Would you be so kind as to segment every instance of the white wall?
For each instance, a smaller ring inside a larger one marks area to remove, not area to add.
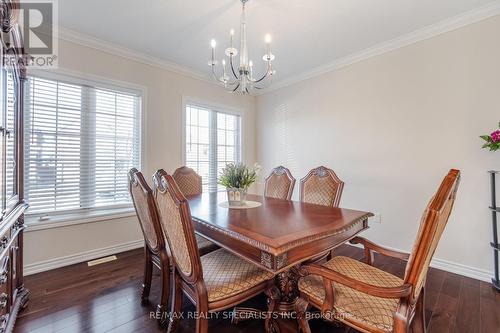
[[[495,17],[288,87],[254,98],[229,95],[214,85],[66,41],[60,41],[60,68],[141,85],[147,87],[144,172],[149,175],[158,168],[172,170],[181,163],[181,96],[186,95],[245,110],[245,158],[248,163],[261,162],[265,173],[278,164],[287,165],[298,179],[310,169],[322,164],[333,168],[346,183],[341,206],[382,213],[382,224],[373,224],[366,236],[384,245],[406,250],[410,249],[417,229],[421,212],[447,170],[453,167],[463,170],[463,178],[455,209],[436,254],[444,268],[449,260],[455,268],[464,265],[487,277],[492,270],[492,255],[490,247],[489,185],[486,170],[500,168],[500,155],[481,150],[478,135],[488,133],[499,122],[500,96],[500,45],[498,41],[500,17]],[[122,249],[140,244],[142,237],[136,218],[130,217],[52,229],[27,232],[25,238],[25,262],[30,268],[46,269],[63,257],[69,263],[80,255],[91,257],[115,247]],[[298,196],[298,185],[294,195]]]
[[[496,127],[500,119],[500,15],[490,19],[408,46],[258,97],[257,102],[257,130],[258,146],[257,160],[262,163],[265,172],[280,164],[288,166],[297,178],[303,177],[309,169],[323,164],[334,169],[346,183],[341,206],[382,213],[382,224],[372,224],[366,236],[384,245],[405,250],[411,249],[422,211],[444,176],[450,168],[462,169],[462,181],[455,208],[436,254],[439,259],[477,269],[486,275],[493,270],[492,250],[489,246],[491,235],[490,215],[487,207],[490,202],[487,170],[500,168],[500,153],[492,153],[482,150],[479,135],[487,133]],[[298,197],[298,186],[293,194]]]
[[[61,40],[59,44],[59,67],[64,70],[121,81],[143,86],[147,89],[145,120],[145,139],[143,143],[145,150],[143,171],[148,178],[156,169],[163,168],[170,172],[181,165],[181,124],[182,96],[189,96],[219,105],[224,105],[244,111],[244,158],[247,163],[255,163],[255,98],[229,95],[221,88],[209,83],[184,76],[156,67],[151,66],[67,41]],[[39,268],[51,267],[55,259],[65,258],[69,261],[77,259],[79,254],[87,254],[87,257],[97,253],[105,253],[111,247],[126,244],[137,247],[137,241],[143,239],[136,217],[119,219],[109,220],[45,230],[27,231],[25,237],[25,264],[32,271]]]

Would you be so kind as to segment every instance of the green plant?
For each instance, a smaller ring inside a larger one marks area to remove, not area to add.
[[[496,151],[500,149],[500,130],[496,130],[489,135],[483,135],[479,137],[486,141],[486,143],[481,147],[484,149],[488,148],[491,151]],[[500,128],[500,124],[499,122],[499,126]]]
[[[256,164],[253,169],[251,169],[245,165],[241,163],[230,163],[221,171],[218,183],[228,188],[233,188],[246,189],[256,181],[258,173],[260,167]]]

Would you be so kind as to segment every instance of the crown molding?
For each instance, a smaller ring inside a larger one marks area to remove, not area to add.
[[[370,58],[378,56],[400,48],[443,34],[483,20],[500,14],[500,0],[495,0],[486,5],[439,22],[415,31],[352,54],[334,61],[328,64],[320,66],[287,79],[282,80],[277,82],[270,87],[261,92],[256,95],[264,95],[271,92],[321,75],[327,73],[343,68]]]
[[[495,0],[486,5],[458,15],[388,41],[376,45],[326,64],[301,73],[287,79],[277,81],[271,86],[255,94],[256,96],[263,95],[312,78],[322,75],[395,50],[463,27],[500,14],[500,0]],[[82,34],[60,26],[58,28],[59,38],[73,43],[92,48],[111,54],[159,68],[188,77],[217,85],[206,73],[184,66],[151,56],[145,53],[133,50],[90,36]]]
[[[87,35],[59,26],[58,29],[58,35],[59,39],[67,41],[114,55],[162,69],[195,79],[214,84],[214,81],[209,78],[207,74],[182,65],[177,64],[158,58],[149,55],[144,53],[127,48]]]

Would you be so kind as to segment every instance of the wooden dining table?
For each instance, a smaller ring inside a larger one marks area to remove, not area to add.
[[[223,192],[207,193],[188,197],[192,217],[196,233],[205,237],[234,254],[276,275],[276,283],[281,295],[279,311],[291,311],[298,296],[298,279],[297,268],[300,263],[332,250],[368,228],[368,218],[374,214],[367,212],[270,198],[254,195],[248,195],[247,200],[261,203],[259,207],[244,209],[223,208],[223,203],[227,202],[227,194]]]

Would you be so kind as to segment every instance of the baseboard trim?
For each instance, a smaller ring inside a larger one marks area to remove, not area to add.
[[[452,262],[437,258],[432,260],[432,261],[430,266],[434,268],[440,269],[449,272],[475,279],[486,282],[491,283],[491,279],[494,275],[493,272],[489,272],[485,270],[480,269],[464,265]]]
[[[490,283],[493,276],[493,272],[457,263],[437,258],[433,258],[430,265],[433,268],[439,269],[448,272],[471,278],[482,281]],[[400,252],[409,253],[406,251],[390,247],[384,246],[385,248],[396,251]],[[359,244],[348,244],[358,248],[362,248],[363,246]]]
[[[139,248],[144,247],[144,241],[141,239],[103,248],[83,252],[67,256],[46,260],[31,264],[25,265],[24,269],[24,273],[26,276],[87,261]],[[491,282],[491,277],[493,276],[493,272],[464,265],[437,258],[434,258],[431,263],[431,267],[478,280],[487,282]],[[352,246],[360,248],[360,245],[348,244]],[[390,248],[397,251],[406,252],[398,249]]]
[[[144,240],[140,239],[141,240],[132,241],[107,247],[82,252],[66,256],[51,259],[30,264],[24,266],[24,275],[30,275],[46,271],[87,261],[135,249],[140,248],[144,246]]]

